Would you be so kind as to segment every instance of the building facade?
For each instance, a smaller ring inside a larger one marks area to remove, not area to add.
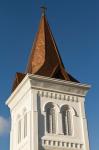
[[[61,58],[53,36],[46,17],[44,7],[43,10],[38,31],[32,48],[27,66],[26,73],[16,73],[16,77],[13,86],[13,90],[11,95],[8,99],[6,103],[10,109],[11,115],[11,121],[10,144],[10,150],[89,150],[89,142],[88,135],[87,122],[85,112],[84,101],[85,103],[85,97],[90,87],[90,85],[82,84],[73,77],[66,71]]]

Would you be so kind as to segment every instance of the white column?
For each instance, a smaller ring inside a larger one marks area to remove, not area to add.
[[[46,112],[44,112],[44,118],[45,130],[45,135],[48,134],[47,129],[47,123],[46,116]]]
[[[62,115],[59,111],[58,115],[58,119],[56,120],[58,120],[57,127],[57,134],[63,134],[62,119]]]
[[[13,126],[13,120],[12,113],[11,115],[11,123],[10,136],[10,150],[13,150],[13,132],[14,134],[13,128],[14,124]],[[9,112],[11,113],[11,111]]]
[[[33,94],[33,134],[32,132],[33,136],[33,150],[38,150],[39,147],[38,146],[39,142],[38,144],[38,116],[37,103],[38,99],[37,101],[37,93],[34,89],[32,92],[33,92],[32,96]]]
[[[82,98],[81,105],[81,115],[82,125],[83,131],[83,135],[85,146],[85,150],[90,150],[89,143],[88,133],[87,122],[85,113],[84,104],[84,100],[85,102],[84,98]]]

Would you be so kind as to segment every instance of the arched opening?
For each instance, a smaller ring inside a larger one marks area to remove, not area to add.
[[[25,138],[27,135],[27,118],[28,120],[27,115],[27,109],[25,107],[23,110],[23,137]]]
[[[25,113],[24,116],[24,139],[27,135],[27,113]]]
[[[17,131],[18,135],[18,145],[21,141],[21,137],[22,138],[21,134],[22,130],[21,132],[22,128],[21,119],[19,119],[18,122],[18,133]]]
[[[62,124],[63,134],[66,135],[72,135],[72,118],[71,114],[72,116],[70,109],[68,105],[64,106],[63,105],[61,109],[62,119]]]
[[[55,134],[56,132],[56,114],[55,105],[54,107],[53,103],[48,103],[46,106],[45,110],[46,114],[46,127],[47,133],[50,133]]]

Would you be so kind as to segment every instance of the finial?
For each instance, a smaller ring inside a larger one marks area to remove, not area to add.
[[[47,8],[44,6],[42,6],[41,9],[42,11],[42,15],[45,15],[46,13]]]

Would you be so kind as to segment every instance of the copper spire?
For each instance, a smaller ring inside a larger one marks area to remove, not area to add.
[[[27,66],[26,73],[37,74],[37,75],[46,76],[48,77],[62,79],[68,81],[79,82],[71,76],[65,69],[61,58],[55,41],[48,23],[47,20],[45,13],[46,9],[46,7],[42,7],[42,14],[38,31],[34,42],[33,45]],[[22,75],[17,73],[17,79],[14,84],[14,88],[20,83],[22,78],[24,78],[25,75],[23,73]],[[18,79],[19,76],[19,81]]]
[[[27,73],[37,74],[51,77],[51,76],[54,72],[54,70],[59,66],[57,65],[63,66],[63,64],[58,51],[55,41],[52,34],[48,23],[45,15],[42,15],[39,27],[39,30],[38,30],[36,38],[32,48],[32,51],[30,56],[29,61],[27,68]]]
[[[29,60],[28,66],[27,67],[27,71],[25,72],[29,73],[36,74],[49,77],[58,78],[66,80],[71,80],[71,78],[69,74],[65,71],[63,63],[61,58],[55,41],[50,28],[46,18],[45,13],[46,7],[42,7],[42,11],[43,15],[42,15],[39,27],[35,41],[33,45],[31,54]]]

